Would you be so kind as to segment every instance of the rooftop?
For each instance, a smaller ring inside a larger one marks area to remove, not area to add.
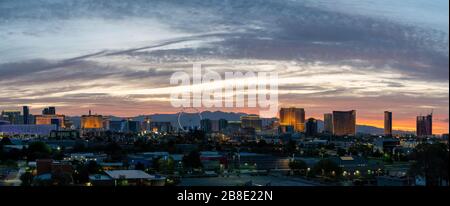
[[[105,171],[108,176],[114,179],[122,179],[120,178],[129,179],[152,179],[155,177],[148,174],[143,171],[139,170],[114,170],[110,171]]]
[[[112,178],[110,176],[98,174],[93,174],[95,175],[89,175],[89,179],[92,181],[96,181],[107,180],[111,180]]]

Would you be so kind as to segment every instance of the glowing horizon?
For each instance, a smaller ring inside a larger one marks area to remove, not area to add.
[[[176,72],[190,72],[194,64],[202,64],[206,70],[215,71],[222,75],[228,71],[279,72],[279,107],[295,107],[306,109],[306,116],[322,120],[323,112],[357,110],[357,123],[383,128],[383,111],[393,111],[393,129],[415,130],[415,119],[417,115],[429,113],[434,110],[434,132],[440,134],[449,132],[449,108],[448,1],[438,0],[432,2],[425,0],[403,1],[349,1],[345,4],[332,3],[328,0],[313,1],[307,0],[254,0],[250,2],[210,0],[198,3],[179,0],[167,1],[162,0],[130,2],[123,4],[121,0],[87,1],[65,0],[61,1],[3,0],[0,4],[0,76],[0,110],[15,109],[28,104],[36,114],[41,107],[56,106],[60,112],[70,115],[81,115],[91,109],[100,114],[120,116],[135,116],[140,114],[175,113],[179,110],[170,106],[170,94],[171,90],[213,89],[229,82],[224,81],[181,87],[170,85],[170,76]],[[252,108],[214,108],[210,110],[259,113]],[[277,66],[283,66],[287,69],[277,70]]]

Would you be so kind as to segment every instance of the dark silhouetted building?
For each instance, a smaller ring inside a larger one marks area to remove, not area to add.
[[[56,118],[52,119],[51,120],[51,125],[55,125],[58,130],[61,126],[61,124],[60,119]]]
[[[219,131],[221,131],[221,132],[225,130],[226,129],[228,125],[228,121],[225,119],[220,119],[219,122]]]
[[[261,131],[262,129],[262,122],[261,118],[257,115],[249,115],[241,117],[241,127],[244,128],[252,128],[256,131]]]
[[[242,121],[229,121],[226,129],[226,133],[233,134],[238,133],[240,131],[242,123],[240,122]]]
[[[318,131],[317,120],[313,118],[309,118],[306,123],[306,136],[310,137],[313,136],[317,135]]]
[[[17,110],[3,110],[1,114],[1,119],[5,120],[10,122],[10,124],[22,124],[23,122],[21,115],[21,112]]]
[[[113,121],[109,121],[109,130],[113,132],[126,133],[139,133],[140,131],[140,122],[138,121],[134,121],[130,119],[126,119],[128,120]]]
[[[324,133],[331,134],[333,133],[333,115],[331,113],[327,113],[325,114],[324,115]]]
[[[418,137],[432,136],[432,114],[428,114],[430,115],[422,116],[417,116],[416,127],[416,132]]]
[[[171,132],[173,129],[171,122],[151,122],[150,125],[152,129],[152,132]]]
[[[29,115],[30,117],[29,111],[29,107],[27,106],[23,106],[23,124],[26,124],[24,125],[30,124]]]
[[[386,111],[384,113],[384,135],[387,136],[392,136],[392,112]]]
[[[116,121],[112,120],[114,121],[109,121],[109,126],[108,126],[110,131],[115,132],[124,132],[125,128],[123,127],[125,127],[125,123],[122,121]]]
[[[350,135],[355,136],[356,132],[356,112],[357,111],[354,110],[350,111],[333,111],[333,134],[337,136],[343,136]]]
[[[141,129],[140,126],[140,122],[138,121],[129,120],[127,121],[128,125],[128,132],[131,133],[139,133]]]
[[[200,122],[200,126],[202,131],[206,133],[211,133],[212,131],[212,121],[209,119],[202,119]]]
[[[56,115],[56,108],[54,107],[47,107],[49,108],[44,108],[42,112],[43,115]]]

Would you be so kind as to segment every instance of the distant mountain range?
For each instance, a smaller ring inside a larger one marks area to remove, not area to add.
[[[209,111],[204,111],[206,112],[196,113],[159,114],[145,115],[141,115],[134,117],[130,117],[136,121],[144,121],[146,117],[151,117],[151,121],[160,122],[170,122],[174,127],[178,127],[178,119],[180,119],[180,123],[184,126],[200,126],[200,118],[214,120],[225,119],[229,121],[239,121],[242,116],[245,116],[249,114],[243,113],[225,112],[217,111],[213,112]],[[383,134],[385,129],[372,126],[362,125],[356,125],[357,133],[376,134]],[[76,116],[72,117],[67,117],[73,122],[76,127],[80,127],[80,117]],[[408,131],[394,130],[393,133],[396,134],[408,134],[413,133]],[[318,130],[322,131],[324,127],[324,123],[322,120],[318,120]],[[125,118],[113,116],[105,116],[114,121],[121,120]],[[263,124],[269,122],[273,118],[263,119]]]

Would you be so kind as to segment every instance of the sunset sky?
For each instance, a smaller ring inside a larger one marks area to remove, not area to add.
[[[70,115],[86,114],[89,109],[98,114],[124,116],[159,113],[174,113],[181,110],[170,105],[170,92],[176,89],[170,83],[170,76],[177,71],[191,72],[193,64],[202,64],[204,69],[222,74],[226,71],[279,71],[279,94],[280,106],[293,106],[305,108],[307,117],[323,118],[323,114],[336,110],[357,110],[357,123],[382,127],[384,111],[393,111],[394,129],[415,131],[415,116],[434,111],[434,134],[448,133],[449,115],[449,21],[449,2],[445,0],[264,0],[241,1],[223,0],[155,0],[149,1],[139,0],[126,2],[117,0],[20,0],[1,0],[0,8],[0,109],[18,109],[23,105],[29,105],[35,114],[47,106],[56,106],[59,113]],[[211,110],[257,113],[256,109],[242,108],[215,108]],[[202,85],[206,89],[210,89],[212,85]],[[287,69],[277,70],[282,65]]]

